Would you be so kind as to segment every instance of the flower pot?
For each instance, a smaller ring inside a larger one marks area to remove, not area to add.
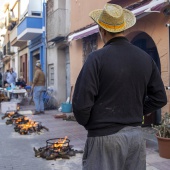
[[[160,157],[161,157],[165,158],[170,159],[170,138],[166,138],[160,137],[156,135],[158,141],[159,153]]]

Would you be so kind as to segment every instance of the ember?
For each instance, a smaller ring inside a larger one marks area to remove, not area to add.
[[[69,145],[70,140],[66,137],[64,138],[58,138],[50,139],[46,141],[46,146],[44,147],[42,147],[37,150],[35,147],[33,148],[35,153],[35,157],[39,157],[43,158],[47,160],[53,160],[58,158],[69,159],[71,155],[72,156],[75,156],[77,152],[78,153],[82,153],[84,152],[80,150],[80,151],[72,149],[73,146]]]
[[[6,112],[4,116],[1,118],[4,119],[7,117],[10,118],[6,120],[6,123],[7,125],[12,124],[15,126],[14,129],[14,130],[22,135],[31,134],[29,133],[37,132],[37,133],[41,132],[42,129],[46,129],[44,130],[49,131],[49,129],[44,126],[42,126],[40,122],[36,122],[23,115],[22,115],[17,112],[13,111],[10,111]]]
[[[36,122],[29,119],[27,120],[23,120],[27,122],[24,122],[26,123],[20,122],[17,124],[15,124],[14,130],[22,135],[24,135],[36,132],[38,133],[41,132],[42,129],[46,129],[44,130],[49,131],[49,129],[44,126],[41,125],[41,122]]]
[[[7,111],[4,116],[1,117],[1,119],[9,118],[13,118],[23,116],[16,111]]]

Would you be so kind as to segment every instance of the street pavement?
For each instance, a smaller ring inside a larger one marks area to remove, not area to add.
[[[82,168],[81,164],[82,158],[82,154],[77,154],[69,159],[46,160],[44,159],[35,157],[33,147],[38,148],[46,146],[46,140],[53,138],[64,138],[66,135],[70,140],[70,145],[73,145],[73,149],[79,150],[83,150],[87,134],[86,130],[75,121],[67,121],[62,119],[58,119],[54,118],[54,116],[61,113],[56,110],[48,110],[45,114],[37,115],[33,115],[27,110],[32,110],[34,106],[25,106],[21,106],[21,110],[26,110],[29,112],[24,112],[25,115],[32,119],[36,121],[40,121],[44,127],[48,127],[49,131],[44,130],[39,134],[33,133],[30,135],[21,135],[14,131],[14,125],[6,125],[6,119],[0,119],[0,170],[81,170]],[[153,134],[150,133],[148,128],[144,128],[143,132],[146,139],[147,155],[147,170],[169,170],[170,164],[170,159],[165,159],[160,157],[158,152],[158,148],[156,140]],[[0,114],[1,118],[4,114]]]

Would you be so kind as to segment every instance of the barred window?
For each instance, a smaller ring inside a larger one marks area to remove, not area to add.
[[[86,60],[90,52],[91,53],[93,50],[94,52],[97,48],[97,34],[98,36],[97,32],[96,34],[91,35],[87,37],[83,38],[83,62],[84,64]]]
[[[48,82],[49,86],[52,85],[54,85],[54,64],[50,64],[48,65],[49,77],[48,75],[49,79],[48,81],[49,83]]]

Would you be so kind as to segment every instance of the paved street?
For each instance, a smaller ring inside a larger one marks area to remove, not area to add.
[[[2,120],[0,119],[0,163],[0,170],[81,170],[81,164],[82,154],[77,154],[69,159],[59,159],[50,161],[40,158],[35,157],[34,154],[33,147],[37,148],[37,149],[46,145],[46,140],[53,138],[62,138],[66,136],[70,139],[70,145],[74,145],[73,149],[81,150],[83,149],[86,138],[87,133],[84,128],[77,124],[77,122],[71,121],[65,121],[61,119],[55,119],[54,115],[60,113],[54,110],[52,111],[46,111],[46,115],[31,115],[29,112],[25,114],[34,120],[42,122],[42,125],[49,128],[49,132],[44,130],[40,135],[36,134],[26,135],[21,135],[14,131],[13,125],[5,125],[6,119]],[[169,170],[170,164],[170,160],[166,159],[160,158],[158,152],[157,145],[153,136],[146,132],[148,131],[147,128],[144,132],[145,137],[148,139],[146,144],[147,148],[147,170]],[[30,106],[25,106],[20,109],[28,110],[31,109]],[[1,113],[1,117],[3,116]]]

